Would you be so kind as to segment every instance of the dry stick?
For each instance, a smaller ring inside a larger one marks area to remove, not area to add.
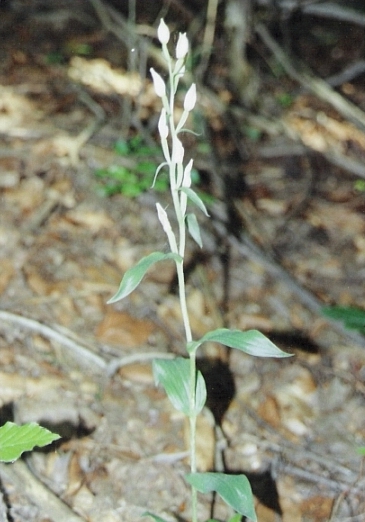
[[[101,357],[94,353],[89,349],[78,342],[69,338],[75,333],[71,332],[64,333],[46,325],[38,321],[5,311],[0,311],[0,320],[8,322],[27,328],[44,336],[45,337],[54,341],[69,349],[72,357],[76,359],[81,366],[90,369],[95,373],[105,373],[110,377],[117,372],[119,368],[133,364],[149,361],[156,358],[172,359],[176,358],[176,354],[157,352],[146,352],[131,354],[118,358],[114,359],[108,363]]]
[[[290,275],[287,270],[265,252],[245,233],[240,234],[239,239],[231,234],[227,235],[226,227],[216,219],[214,222],[214,226],[220,234],[225,234],[228,240],[243,256],[260,264],[273,275],[280,278],[302,302],[306,306],[315,314],[321,315],[321,310],[323,305],[311,292],[307,290]],[[323,316],[323,320],[331,324],[334,329],[352,342],[365,349],[365,338],[360,334],[348,330],[340,323],[336,321],[332,321]]]
[[[209,0],[207,7],[206,22],[203,39],[202,48],[202,56],[201,61],[198,67],[197,74],[200,78],[203,78],[208,66],[212,51],[214,42],[215,33],[215,29],[217,14],[218,4],[218,0]]]
[[[250,437],[257,445],[277,456],[273,461],[272,467],[274,472],[281,469],[288,474],[319,484],[321,483],[335,491],[347,491],[351,490],[354,493],[359,493],[363,491],[362,487],[354,484],[355,474],[357,479],[359,478],[357,472],[340,463],[333,460],[330,455],[326,457],[314,451],[303,448],[293,443],[284,437],[269,424],[257,415],[255,411],[246,406],[246,411],[251,419],[265,432],[263,438],[254,434]],[[327,476],[320,475],[319,472],[309,472],[303,469],[306,461],[315,463],[325,468],[324,474]],[[329,474],[341,476],[336,480],[327,478]],[[273,435],[276,441],[272,440]]]
[[[38,506],[43,514],[45,514],[51,518],[53,522],[85,522],[85,519],[75,514],[71,508],[61,500],[38,479],[33,475],[24,462],[20,460],[12,464],[0,464],[0,475],[3,481],[10,481],[16,486],[17,490],[25,494],[29,500]]]
[[[120,13],[105,1],[97,0],[89,0],[93,6],[105,30],[113,34],[127,46],[130,38],[134,38],[138,41],[140,45],[144,45],[146,48],[149,56],[155,60],[162,69],[167,70],[165,62],[159,50],[150,44],[148,40],[136,34],[132,26],[130,26],[121,13]]]
[[[300,83],[300,84],[318,97],[331,105],[345,118],[351,121],[363,131],[365,128],[365,113],[360,109],[331,88],[325,81],[315,77],[311,73],[297,71],[293,64],[280,46],[272,37],[265,26],[262,24],[258,24],[255,29],[265,44],[275,56],[289,76]]]
[[[363,28],[365,25],[365,15],[359,11],[345,6],[341,6],[339,3],[331,2],[326,2],[322,4],[320,3],[313,5],[308,5],[303,8],[303,12],[306,14],[313,15],[320,17],[338,20],[349,23],[362,26]]]
[[[343,84],[350,81],[359,76],[365,72],[365,60],[359,60],[347,66],[343,70],[338,73],[326,78],[326,81],[330,86],[335,87]]]
[[[28,329],[38,333],[52,340],[69,349],[71,356],[77,360],[82,367],[86,367],[97,373],[104,373],[107,368],[107,364],[105,360],[80,344],[74,341],[62,333],[56,331],[55,329],[43,324],[38,321],[5,311],[0,310],[0,320],[14,324]]]

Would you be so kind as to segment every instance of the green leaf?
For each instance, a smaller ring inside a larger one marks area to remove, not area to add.
[[[252,491],[249,481],[245,475],[229,475],[222,473],[192,473],[185,476],[188,483],[197,489],[200,493],[207,493],[213,491],[217,492],[228,505],[243,516],[247,517],[253,521],[256,522],[257,518],[255,512]]]
[[[358,330],[362,332],[365,330],[365,311],[361,309],[356,307],[346,306],[329,306],[327,307],[322,307],[321,311],[325,316],[335,320],[339,320],[343,322],[346,328]]]
[[[114,149],[117,154],[121,156],[125,156],[129,154],[130,152],[130,147],[127,141],[123,140],[119,139],[121,140],[117,140],[114,146]]]
[[[190,353],[197,350],[202,343],[207,341],[212,342],[217,342],[232,348],[240,350],[250,355],[261,357],[272,357],[281,358],[293,356],[291,354],[287,354],[281,350],[264,335],[260,332],[256,330],[251,330],[243,332],[239,330],[233,330],[222,328],[207,333],[198,341],[190,342],[187,348]]]
[[[363,456],[365,456],[365,447],[361,447],[357,448],[357,453]]]
[[[137,168],[137,169],[140,174],[144,174],[148,176],[153,176],[155,172],[156,168],[154,163],[151,161],[149,162],[142,162],[138,163]]]
[[[202,200],[199,196],[195,191],[188,187],[182,187],[178,190],[180,190],[185,193],[192,203],[196,205],[208,218],[210,216],[209,215],[205,206]]]
[[[199,225],[196,216],[192,213],[188,213],[186,217],[187,224],[188,230],[190,234],[196,243],[202,248],[202,242],[201,238]]]
[[[32,450],[35,446],[42,447],[60,438],[60,436],[51,432],[35,423],[30,423],[22,425],[18,425],[8,421],[5,425],[0,428],[0,462],[12,462],[19,458],[23,452]]]
[[[197,415],[204,407],[206,400],[206,388],[204,379],[200,371],[197,372],[196,391],[196,398],[194,411],[190,412],[190,363],[188,359],[181,358],[177,358],[172,360],[159,359],[153,360],[153,371],[156,384],[159,383],[163,386],[171,402],[176,409],[188,416],[192,413]]]
[[[163,167],[168,165],[168,163],[167,162],[163,162],[157,167],[153,180],[151,188],[153,188],[155,185],[158,175],[160,171]],[[168,180],[166,184],[168,187]]]
[[[134,291],[137,286],[138,286],[148,270],[152,265],[158,262],[166,260],[173,260],[176,262],[180,262],[182,258],[178,254],[170,253],[165,254],[160,252],[154,252],[143,258],[133,267],[128,270],[124,275],[117,292],[107,303],[109,304],[114,303],[124,298]]]
[[[145,512],[141,515],[144,516],[148,516],[152,518],[155,522],[167,522],[166,520],[150,512]]]

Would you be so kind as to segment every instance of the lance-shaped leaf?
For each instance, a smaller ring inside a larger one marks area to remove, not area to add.
[[[191,412],[190,401],[190,363],[188,359],[181,358],[177,358],[173,360],[159,359],[153,360],[153,371],[156,384],[160,383],[166,391],[166,393],[174,407],[188,416],[192,414],[199,414],[206,402],[206,387],[204,379],[200,371],[197,372],[197,376],[195,388],[195,393],[196,397],[194,409]]]
[[[246,475],[229,475],[222,473],[192,473],[185,476],[186,481],[202,493],[207,493],[213,491],[217,492],[227,504],[233,508],[237,512],[255,522],[257,521],[254,505],[251,487]]]
[[[8,421],[5,425],[0,428],[0,462],[13,462],[20,457],[23,452],[33,450],[34,446],[42,447],[60,438],[60,436],[51,432],[35,423],[30,423],[22,425],[18,425]]]
[[[187,214],[186,219],[188,230],[191,236],[198,245],[202,248],[202,240],[201,238],[199,225],[196,217],[194,213],[191,213]]]
[[[356,307],[346,306],[328,306],[326,307],[322,307],[321,312],[326,316],[330,318],[335,320],[339,320],[343,322],[346,328],[353,329],[361,331],[365,331],[365,310]]]
[[[270,357],[281,358],[293,356],[291,354],[287,354],[280,349],[263,334],[256,330],[251,330],[243,332],[239,330],[233,330],[222,328],[207,333],[198,341],[193,341],[188,344],[187,348],[190,353],[197,350],[202,343],[207,341],[212,342],[217,342],[232,348],[240,350],[250,355],[261,357]]]
[[[190,188],[188,187],[180,187],[179,191],[180,190],[184,192],[192,203],[196,205],[208,218],[209,216],[208,212],[203,202],[196,192]]]
[[[124,275],[117,293],[107,302],[109,304],[114,303],[124,298],[134,291],[141,281],[150,267],[155,263],[166,260],[173,260],[176,262],[181,262],[182,258],[178,254],[172,253],[168,253],[154,252],[143,258],[133,267],[128,270]]]

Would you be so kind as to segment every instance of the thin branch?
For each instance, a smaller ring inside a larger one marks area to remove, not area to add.
[[[278,43],[272,37],[266,27],[262,24],[256,25],[256,31],[259,35],[265,44],[271,51],[290,77],[297,81],[298,83],[324,101],[328,103],[340,113],[345,118],[351,121],[363,131],[365,128],[365,113],[360,109],[331,88],[325,81],[315,77],[312,73],[306,72],[299,72],[295,67]]]
[[[306,14],[326,18],[338,20],[352,24],[358,25],[364,27],[365,25],[365,14],[364,14],[358,10],[352,9],[334,2],[328,2],[324,3],[319,3],[316,5],[308,5],[303,8],[303,12]]]
[[[20,460],[10,465],[1,463],[0,466],[0,475],[3,481],[11,481],[19,492],[26,495],[28,499],[39,507],[42,515],[46,514],[55,522],[85,522],[85,519],[75,514],[71,508],[60,499],[37,478],[33,475],[24,462]]]
[[[76,359],[82,367],[86,367],[97,373],[104,372],[106,371],[107,365],[106,361],[102,358],[77,342],[72,340],[63,333],[56,331],[55,329],[43,324],[38,321],[5,311],[0,310],[0,320],[22,327],[40,334],[49,339],[58,343],[69,350],[71,356]]]

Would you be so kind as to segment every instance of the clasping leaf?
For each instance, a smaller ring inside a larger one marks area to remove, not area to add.
[[[202,343],[207,341],[212,342],[217,342],[229,347],[237,349],[251,355],[261,357],[271,357],[280,358],[289,357],[293,355],[284,352],[273,343],[263,334],[256,330],[242,331],[222,328],[207,333],[198,341],[193,341],[188,344],[188,349],[189,353],[196,351]]]
[[[156,384],[160,382],[174,407],[188,416],[193,415],[198,415],[204,407],[206,400],[206,388],[204,379],[200,371],[197,372],[197,377],[195,391],[195,405],[193,411],[191,411],[190,400],[190,363],[188,359],[181,358],[177,358],[173,360],[159,359],[153,360],[153,371]]]
[[[150,267],[154,264],[158,262],[170,259],[174,260],[176,262],[181,262],[182,258],[178,254],[172,253],[168,253],[154,252],[143,258],[133,267],[128,270],[124,275],[117,293],[107,302],[109,304],[114,303],[124,298],[134,291],[141,281]]]
[[[209,473],[191,473],[185,476],[188,483],[197,489],[200,493],[207,493],[213,491],[217,492],[227,504],[233,508],[237,512],[255,522],[257,519],[254,507],[252,491],[249,481],[245,475],[230,475],[222,473]]]

